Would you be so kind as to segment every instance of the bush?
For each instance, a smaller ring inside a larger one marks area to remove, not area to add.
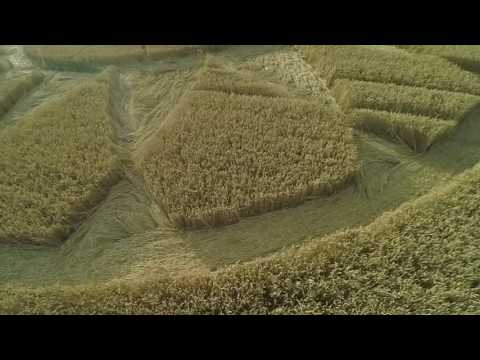
[[[351,111],[349,118],[354,127],[363,130],[374,133],[392,140],[403,142],[416,152],[421,152],[425,151],[435,142],[449,134],[455,128],[456,123],[452,121],[445,121],[428,117],[364,109],[359,109]]]
[[[384,50],[376,48],[355,45],[347,46],[325,45],[300,46],[306,58],[327,80],[331,78],[338,79],[347,79],[395,84],[400,85],[414,86],[480,95],[480,81],[477,76],[444,59],[429,55],[417,55],[396,51]]]
[[[71,231],[76,223],[85,216],[85,211],[97,204],[104,196],[110,187],[118,178],[117,160],[114,150],[112,140],[114,136],[110,111],[110,90],[105,81],[90,81],[65,94],[63,98],[40,105],[12,126],[5,129],[0,133],[0,240],[10,242],[26,242],[43,243],[63,240]]]
[[[321,99],[315,103],[289,98],[273,98],[257,96],[232,95],[206,91],[192,91],[183,98],[155,136],[150,149],[140,165],[150,191],[176,226],[183,228],[195,228],[235,223],[242,217],[254,215],[302,203],[309,195],[330,194],[342,187],[351,180],[356,171],[356,153],[351,130],[345,127],[341,114],[330,106],[322,105]]]
[[[16,77],[1,81],[0,84],[0,116],[9,111],[14,104],[23,96],[43,81],[44,77],[42,73],[36,71],[25,75]]]
[[[361,81],[353,81],[342,79],[335,81],[332,91],[340,106],[346,111],[358,108],[363,108],[431,117],[447,120],[453,120],[459,122],[465,118],[467,114],[480,104],[480,97],[467,94],[414,87]]]

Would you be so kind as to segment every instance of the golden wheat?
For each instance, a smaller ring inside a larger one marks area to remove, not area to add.
[[[244,216],[249,216],[301,203],[310,195],[330,194],[347,183],[356,172],[356,151],[350,130],[345,127],[341,115],[332,108],[319,102],[315,103],[295,99],[237,95],[231,95],[206,91],[193,91],[184,97],[166,121],[154,139],[155,145],[140,164],[147,184],[154,197],[178,227],[194,228],[234,223]]]
[[[437,55],[445,58],[468,70],[479,72],[480,70],[480,45],[399,45],[398,47],[415,53]]]
[[[431,55],[419,55],[353,45],[347,46],[324,45],[299,46],[306,59],[327,79],[332,78],[337,79],[341,78],[356,80],[397,84],[402,85],[415,86],[480,95],[480,80],[476,75],[464,70],[445,59]]]
[[[428,149],[432,144],[450,133],[457,125],[455,121],[447,121],[421,116],[388,112],[384,111],[377,111],[366,109],[357,109],[350,112],[349,119],[354,127],[374,133],[381,136],[385,136],[391,139],[406,143],[409,147],[418,152],[422,152]]]
[[[459,122],[470,112],[480,104],[480,97],[468,94],[452,92],[415,87],[360,81],[353,81],[342,79],[335,81],[332,91],[338,102],[344,111],[348,111],[357,108],[363,108],[416,115],[420,115],[448,120],[453,120]]]
[[[39,243],[62,240],[73,228],[75,223],[84,216],[84,212],[99,202],[110,186],[117,178],[117,160],[114,152],[112,139],[114,135],[111,124],[110,111],[110,93],[108,85],[104,82],[90,81],[65,94],[63,98],[43,104],[26,115],[14,125],[3,130],[0,135],[0,241],[25,241]]]
[[[311,240],[299,247],[291,248],[255,262],[234,265],[210,275],[197,275],[176,279],[162,277],[141,281],[126,281],[103,284],[88,284],[81,286],[56,286],[37,288],[0,288],[0,314],[218,314],[458,314],[478,314],[480,297],[478,271],[480,252],[478,238],[480,219],[478,208],[480,197],[480,165],[455,178],[451,184],[405,204],[395,211],[385,213],[370,225]]]

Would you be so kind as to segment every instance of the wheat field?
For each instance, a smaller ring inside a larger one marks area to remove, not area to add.
[[[476,72],[480,72],[480,51],[477,45],[400,45],[397,47],[405,49],[414,53],[439,56],[449,60],[466,69]]]
[[[464,70],[445,59],[430,55],[415,55],[395,52],[373,48],[351,45],[340,46],[334,45],[321,46],[313,45],[301,47],[302,52],[309,62],[313,64],[323,77],[330,79],[346,79],[386,83],[401,85],[422,87],[426,88],[466,93],[474,95],[480,95],[480,80],[476,75]]]
[[[474,109],[480,104],[480,97],[468,94],[438,90],[433,90],[417,87],[403,86],[373,82],[355,81],[342,79],[335,81],[332,92],[344,111],[366,108],[368,109],[401,113],[408,114],[425,116],[460,122]]]
[[[439,45],[312,45],[290,46],[266,45],[98,45],[30,46],[10,45],[4,53],[0,47],[0,314],[269,314],[357,315],[364,314],[480,314],[479,232],[480,228],[480,79],[477,72],[479,46]]]
[[[185,96],[170,116],[162,132],[155,137],[156,145],[141,163],[147,183],[156,198],[177,226],[189,228],[235,223],[242,217],[265,212],[301,203],[310,195],[330,194],[350,181],[355,172],[355,151],[351,131],[345,127],[340,114],[320,105],[300,100],[232,95],[202,91],[194,91]]]
[[[299,49],[317,71],[325,77],[333,95],[341,107],[350,116],[349,123],[358,128],[406,144],[416,152],[425,152],[436,142],[446,138],[452,132],[453,128],[480,105],[477,88],[480,84],[480,80],[476,75],[461,68],[447,60],[433,55],[415,55],[393,46],[304,46]]]
[[[117,178],[117,163],[113,141],[114,135],[110,120],[109,87],[104,83],[93,80],[67,92],[60,100],[48,102],[32,111],[13,126],[7,128],[0,132],[0,241],[44,243],[61,241],[71,232],[76,222],[84,216],[84,212],[98,203],[110,186]]]

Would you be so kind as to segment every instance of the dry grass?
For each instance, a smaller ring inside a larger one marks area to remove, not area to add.
[[[355,172],[356,150],[352,140],[352,131],[344,127],[342,116],[329,106],[321,103],[321,98],[315,103],[294,99],[236,95],[204,91],[193,91],[184,97],[154,138],[154,144],[140,165],[150,190],[176,227],[193,228],[235,223],[240,217],[249,216],[301,203],[310,195],[330,194],[350,181]]]
[[[347,79],[376,82],[389,83],[400,85],[415,86],[480,95],[480,79],[475,75],[442,58],[430,55],[421,55],[405,53],[398,51],[383,50],[379,48],[362,46],[313,45],[300,47],[308,62],[312,64],[325,79]]]
[[[456,126],[456,122],[437,119],[421,116],[363,109],[356,109],[351,112],[349,119],[354,127],[404,143],[417,152],[421,152],[425,151],[435,142],[441,139],[450,133]]]
[[[0,82],[0,117],[4,114],[22,97],[36,86],[43,81],[44,77],[42,73],[36,71],[31,73],[4,80]]]
[[[397,47],[416,53],[435,55],[443,57],[451,61],[468,70],[480,72],[480,45],[401,45]]]
[[[165,278],[140,282],[123,282],[75,287],[52,287],[38,290],[13,288],[0,290],[0,313],[7,314],[476,314],[480,314],[479,268],[480,250],[478,239],[480,216],[478,205],[480,201],[480,166],[456,178],[448,187],[434,190],[426,196],[406,204],[392,213],[386,213],[369,226],[310,241],[301,247],[288,250],[266,259],[248,264],[236,265],[212,275],[173,279]]]
[[[193,46],[185,45],[147,45],[143,47],[138,45],[100,46],[96,45],[88,46],[79,46],[58,45],[54,46],[24,46],[25,53],[43,67],[58,69],[68,69],[77,70],[95,68],[99,65],[119,64],[138,61],[155,60],[176,56],[181,56],[191,53],[195,50]]]
[[[46,103],[36,108],[13,126],[3,130],[0,134],[0,240],[9,242],[20,241],[42,243],[62,240],[70,233],[76,222],[85,216],[84,212],[98,203],[118,177],[117,163],[112,140],[114,136],[111,124],[110,105],[110,90],[105,80],[87,82],[65,94],[63,98]]]
[[[432,90],[423,88],[361,81],[353,81],[342,79],[335,81],[332,91],[335,97],[343,110],[347,111],[358,108],[363,108],[416,115],[420,115],[448,120],[453,120],[459,122],[464,119],[467,114],[480,104],[480,97],[468,94],[436,90]]]

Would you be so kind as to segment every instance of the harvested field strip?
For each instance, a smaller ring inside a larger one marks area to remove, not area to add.
[[[476,72],[480,72],[480,45],[399,45],[398,47],[415,53],[422,54],[436,55],[447,59],[468,70]]]
[[[478,240],[480,217],[478,206],[480,199],[480,166],[460,176],[449,186],[431,191],[428,195],[406,204],[394,212],[385,214],[368,226],[313,240],[298,248],[283,252],[266,259],[248,264],[232,266],[213,275],[173,279],[150,280],[136,283],[121,282],[100,286],[54,287],[36,290],[13,288],[0,290],[0,313],[9,314],[253,314],[292,314],[296,313],[335,314],[480,314],[479,269],[480,247]]]
[[[351,180],[356,172],[356,151],[351,130],[345,127],[342,115],[330,106],[320,103],[321,99],[316,103],[286,98],[272,98],[253,96],[233,95],[204,91],[192,91],[186,95],[164,123],[161,131],[156,134],[151,148],[139,165],[150,191],[176,226],[183,228],[195,228],[231,224],[239,221],[240,217],[250,216],[302,203],[308,196],[333,193]]]
[[[101,81],[91,80],[65,94],[62,98],[48,102],[36,108],[12,126],[4,129],[0,134],[0,240],[8,242],[22,242],[45,243],[63,240],[73,229],[76,223],[85,216],[85,212],[97,204],[105,195],[111,185],[117,181],[119,173],[113,142],[114,135],[112,127],[110,89],[105,80]]]
[[[480,105],[480,97],[472,95],[460,93],[437,90],[432,90],[423,88],[380,83],[340,79],[335,81],[332,92],[343,110],[347,111],[359,108],[386,111],[397,113],[402,113],[425,116],[447,120],[453,120],[459,122],[478,105]]]
[[[458,125],[453,121],[447,121],[421,116],[370,110],[368,109],[358,109],[351,112],[349,119],[354,127],[363,130],[398,141],[405,143],[416,152],[422,152],[426,150],[435,142],[449,134]]]
[[[289,93],[286,87],[281,85],[258,80],[254,73],[243,71],[230,70],[223,66],[217,67],[207,65],[200,73],[197,77],[197,80],[193,88],[195,90],[202,90],[223,92],[227,93],[243,95],[275,97],[288,97]]]
[[[6,80],[0,81],[0,116],[8,112],[17,101],[37,85],[43,81],[44,77],[42,73],[36,71],[26,75],[20,76]]]
[[[133,62],[152,60],[157,60],[170,57],[187,55],[195,51],[194,46],[182,45],[147,45],[143,47],[138,45],[124,45],[122,46],[25,46],[24,49],[26,54],[40,65],[49,68],[62,70],[96,70],[99,66],[103,66],[111,64],[121,64]]]
[[[301,46],[300,50],[305,56],[308,62],[312,64],[326,80],[337,79],[346,79],[397,84],[402,85],[423,87],[442,90],[480,95],[480,78],[445,59],[431,55],[404,54],[397,52],[387,51],[361,46],[311,45],[313,46]]]

